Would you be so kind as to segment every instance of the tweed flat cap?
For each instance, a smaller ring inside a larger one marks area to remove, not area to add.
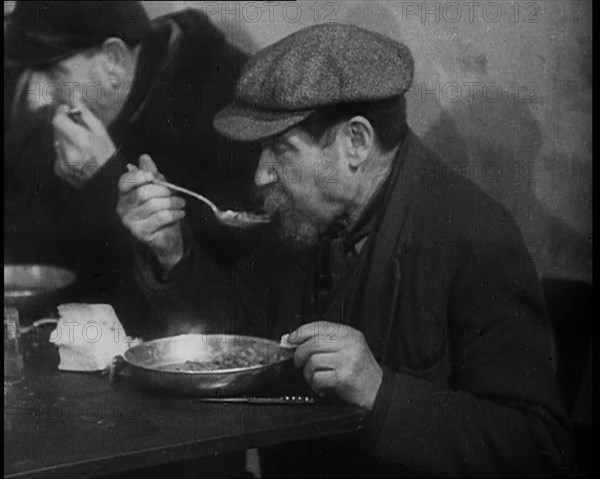
[[[25,67],[51,64],[73,55],[85,49],[99,45],[108,38],[117,37],[132,45],[141,42],[150,32],[150,20],[143,6],[137,1],[18,1],[13,12],[5,19],[5,44],[4,63],[5,67]]]
[[[303,29],[258,52],[244,67],[237,84],[234,101],[218,113],[213,123],[218,132],[229,138],[239,141],[255,141],[281,133],[302,121],[319,108],[338,104],[371,102],[403,95],[410,87],[414,73],[414,62],[408,47],[388,37],[355,26],[332,23],[326,23]]]

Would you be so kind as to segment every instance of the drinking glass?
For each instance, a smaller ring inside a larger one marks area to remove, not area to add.
[[[23,378],[23,356],[21,346],[21,334],[18,311],[13,307],[5,307],[4,308],[4,381],[5,385],[17,382]]]

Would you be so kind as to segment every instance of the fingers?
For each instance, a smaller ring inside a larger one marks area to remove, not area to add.
[[[74,98],[73,103],[75,108],[79,109],[81,112],[81,118],[83,122],[89,130],[94,131],[99,131],[105,129],[103,124],[89,109],[83,101],[79,98]]]
[[[324,326],[331,324],[324,321],[318,321],[316,322],[308,323],[301,326],[297,329],[289,334],[287,339],[290,344],[294,346],[297,346],[301,344],[314,338],[318,337],[320,330],[322,333]]]
[[[130,184],[124,180],[120,180],[119,185],[121,196],[117,208],[119,215],[123,217],[127,216],[136,220],[148,218],[161,210],[183,210],[186,204],[183,198],[173,195],[171,191],[161,186],[149,183],[138,186],[141,183]],[[142,173],[149,174],[147,171]]]
[[[338,365],[335,354],[331,353],[316,353],[311,356],[306,362],[303,368],[303,374],[306,380],[310,383],[313,376],[317,371],[328,370],[336,370]]]
[[[127,165],[128,172],[121,176],[118,184],[120,197],[117,207],[117,212],[122,222],[135,238],[151,246],[160,260],[164,255],[165,248],[169,249],[178,242],[173,239],[182,234],[175,225],[185,217],[184,208],[186,204],[184,199],[175,195],[166,187],[152,183],[157,178],[162,177],[149,155],[142,155],[139,160],[139,168],[131,164]]]
[[[314,390],[319,393],[323,391],[331,389],[332,390],[336,388],[338,381],[338,375],[337,371],[333,370],[319,370],[321,371],[316,371],[308,382],[312,388]]]
[[[128,164],[129,172],[122,175],[118,183],[118,187],[119,191],[122,195],[127,194],[140,187],[143,185],[150,185],[155,176],[151,173],[146,171],[136,169],[132,171]],[[163,189],[168,191],[166,188],[162,187]]]
[[[152,198],[145,202],[136,209],[136,217],[142,219],[150,218],[152,216],[162,211],[175,211],[182,210],[185,206],[185,200],[179,197],[173,196],[169,197],[164,197]]]
[[[136,221],[149,219],[161,211],[182,211],[186,204],[184,199],[174,195],[171,190],[163,186],[152,183],[159,173],[152,159],[147,155],[143,155],[139,158],[142,169],[130,164],[127,165],[128,172],[121,176],[118,186],[121,197],[117,209],[120,216],[128,221]],[[181,219],[180,217],[174,218],[159,215],[155,223],[161,227]]]
[[[307,341],[298,346],[294,354],[294,363],[296,367],[303,368],[312,356],[321,353],[332,353],[338,350],[337,343],[327,343],[320,341]]]
[[[344,330],[342,325],[323,321],[319,321],[303,325],[288,335],[287,340],[290,347],[296,347],[297,349],[294,357],[294,361],[297,367],[302,367],[311,354],[319,352],[331,352],[339,350],[344,334]]]
[[[60,115],[66,115],[67,113],[70,109],[68,105],[64,104],[59,104],[61,105],[58,105],[55,111],[55,116]]]
[[[161,210],[153,214],[149,219],[153,225],[156,225],[156,230],[157,230],[175,223],[181,220],[185,217],[185,212],[182,210]]]
[[[176,223],[185,217],[185,212],[182,210],[160,210],[144,220],[141,220],[136,228],[142,233],[142,238],[149,240],[152,235],[165,228]]]
[[[139,165],[142,170],[150,172],[155,175],[158,175],[158,170],[155,164],[149,155],[145,154],[140,156],[139,161]]]
[[[177,198],[170,198],[166,199],[153,200],[142,207],[132,208],[120,202],[117,208],[117,212],[121,218],[123,223],[133,234],[136,238],[147,242],[151,241],[151,237],[160,230],[178,222],[185,217],[185,213],[183,209],[179,208],[181,199]]]
[[[52,123],[55,133],[55,137],[63,141],[68,141],[72,143],[76,140],[75,139],[86,133],[86,129],[72,120],[68,115],[69,107],[63,104],[56,108]]]
[[[174,195],[172,191],[167,188],[163,186],[150,183],[140,187],[136,191],[136,199],[137,203],[141,204],[154,199],[161,198],[177,198],[185,203],[183,199]]]

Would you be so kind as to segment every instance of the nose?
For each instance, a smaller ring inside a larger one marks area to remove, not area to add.
[[[277,181],[277,165],[273,157],[269,153],[267,149],[263,149],[261,155],[257,169],[255,173],[254,179],[255,185],[261,187]]]

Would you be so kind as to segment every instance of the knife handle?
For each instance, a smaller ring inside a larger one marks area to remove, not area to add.
[[[287,402],[296,403],[314,403],[315,401],[316,400],[312,397],[308,396],[284,396],[282,399]]]

